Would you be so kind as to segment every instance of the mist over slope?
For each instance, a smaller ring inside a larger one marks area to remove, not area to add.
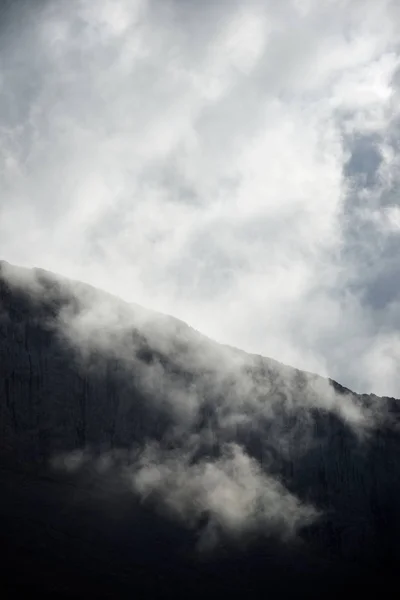
[[[167,588],[201,596],[212,591],[238,590],[259,597],[260,590],[277,595],[321,594],[320,581],[329,586],[367,583],[392,576],[399,557],[400,478],[397,400],[356,394],[329,380],[214,342],[180,321],[124,302],[84,284],[72,282],[38,269],[23,269],[0,262],[0,447],[2,495],[1,521],[8,557],[9,588],[17,584],[18,573],[42,591],[72,596],[131,595],[133,590],[164,596]]]

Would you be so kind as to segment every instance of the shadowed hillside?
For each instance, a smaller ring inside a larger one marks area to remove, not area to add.
[[[397,400],[356,394],[331,381],[214,342],[178,320],[124,302],[84,284],[64,280],[44,271],[22,269],[0,262],[0,475],[2,494],[0,522],[6,552],[4,585],[9,595],[22,591],[69,597],[131,597],[135,592],[152,597],[180,593],[200,597],[212,592],[245,594],[251,597],[318,597],[356,586],[388,583],[399,560],[400,475]]]

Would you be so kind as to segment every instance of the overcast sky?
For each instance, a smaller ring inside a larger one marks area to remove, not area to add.
[[[3,3],[0,18],[0,258],[19,265],[40,267],[94,284],[130,301],[175,315],[216,340],[330,376],[355,390],[400,396],[400,149],[400,1],[380,0],[61,0],[29,2],[23,0]]]

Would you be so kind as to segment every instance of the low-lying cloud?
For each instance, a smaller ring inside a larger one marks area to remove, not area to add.
[[[224,539],[243,544],[247,541],[265,536],[279,539],[287,542],[294,541],[300,530],[318,520],[320,513],[316,508],[299,500],[294,494],[289,492],[276,476],[269,475],[257,460],[248,455],[244,448],[234,443],[224,445],[218,457],[205,457],[199,460],[193,460],[199,445],[192,442],[189,446],[167,450],[154,441],[142,449],[129,451],[112,451],[98,455],[89,451],[78,451],[54,457],[51,463],[55,469],[71,472],[78,472],[85,467],[103,479],[103,488],[111,497],[116,488],[122,490],[130,490],[133,496],[148,504],[160,514],[176,520],[197,534],[197,551],[212,551]]]

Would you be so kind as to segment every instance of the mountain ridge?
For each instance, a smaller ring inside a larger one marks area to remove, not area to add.
[[[129,596],[135,587],[162,598],[166,583],[198,595],[214,590],[252,589],[254,595],[270,581],[281,597],[295,597],[300,587],[309,593],[324,580],[344,586],[393,576],[400,553],[397,541],[400,530],[400,467],[395,463],[400,444],[398,429],[398,405],[395,399],[355,394],[333,381],[289,367],[274,360],[220,345],[178,320],[155,317],[93,288],[39,270],[39,276],[0,263],[0,476],[3,492],[0,519],[9,552],[9,573],[22,568],[42,593],[69,584],[68,596],[100,595],[102,586],[112,595]],[[60,573],[59,580],[45,583],[50,567]]]
[[[0,259],[0,275],[3,269],[3,274],[14,272],[14,277],[18,276],[18,272],[21,272],[41,275],[45,280],[57,282],[70,286],[76,286],[82,290],[85,288],[94,295],[101,295],[116,303],[130,307],[147,315],[150,321],[151,317],[156,320],[169,320],[175,323],[182,328],[186,328],[196,335],[202,337],[212,343],[218,345],[236,353],[248,356],[258,360],[260,359],[269,361],[277,366],[303,372],[313,377],[318,377],[323,379],[327,379],[344,392],[352,394],[376,396],[376,394],[358,393],[343,385],[333,379],[308,370],[300,369],[259,353],[246,351],[236,346],[216,341],[211,337],[198,330],[185,321],[173,315],[145,307],[134,302],[127,301],[114,294],[80,280],[75,280],[38,267],[25,267],[14,265],[3,259]],[[386,399],[390,396],[384,396]]]

